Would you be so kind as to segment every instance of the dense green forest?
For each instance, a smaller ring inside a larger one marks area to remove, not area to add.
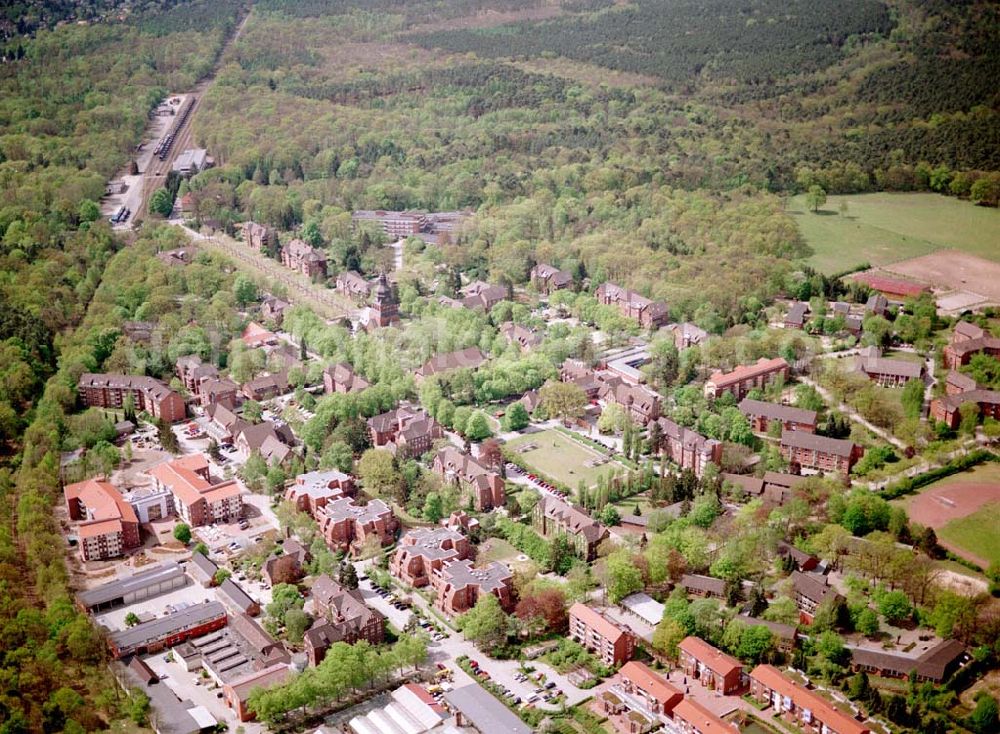
[[[80,371],[97,367],[114,352],[115,333],[81,324],[93,299],[103,291],[105,269],[120,246],[96,207],[107,179],[125,163],[141,137],[150,110],[171,89],[186,89],[209,70],[237,16],[238,3],[200,1],[192,4],[200,21],[197,31],[173,18],[173,10],[158,21],[157,7],[176,3],[147,4],[134,23],[66,25],[21,41],[25,52],[19,60],[0,65],[0,314],[0,371],[0,460],[0,676],[0,730],[5,732],[98,730],[126,714],[142,720],[142,702],[122,697],[103,666],[104,647],[88,620],[71,603],[62,536],[51,509],[60,496],[59,461],[62,449],[93,440],[90,421],[67,418],[75,408],[75,381]],[[129,313],[127,296],[121,296],[119,307],[106,318],[118,328]]]

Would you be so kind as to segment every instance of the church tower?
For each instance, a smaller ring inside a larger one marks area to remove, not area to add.
[[[369,321],[371,325],[381,327],[389,326],[399,321],[398,303],[389,284],[384,271],[379,276],[373,292],[373,298],[370,308],[371,312]]]

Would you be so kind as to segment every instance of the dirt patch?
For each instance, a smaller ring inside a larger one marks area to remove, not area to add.
[[[1000,302],[1000,264],[957,250],[942,250],[930,254],[901,261],[881,268],[887,272],[914,279],[930,286],[947,302],[950,298],[960,305],[967,305],[972,298],[978,296],[980,302]],[[956,291],[952,296],[947,291]]]
[[[971,514],[990,502],[1000,502],[1000,483],[951,483],[927,490],[915,497],[909,504],[908,513],[913,521],[937,530],[951,521]]]
[[[974,597],[982,593],[986,593],[988,589],[988,585],[985,580],[978,579],[949,570],[944,570],[935,582],[939,587],[947,589],[963,596]]]

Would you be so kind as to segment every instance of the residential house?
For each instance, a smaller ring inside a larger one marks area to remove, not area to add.
[[[272,242],[272,233],[269,227],[252,221],[243,222],[242,231],[244,242],[249,248],[259,252],[263,252],[268,250]]]
[[[669,419],[660,417],[657,421],[660,437],[658,451],[666,454],[667,458],[683,469],[691,469],[700,479],[709,463],[720,464],[723,446],[721,442],[704,436]]]
[[[669,318],[667,304],[661,301],[653,301],[633,291],[625,289],[613,283],[607,282],[600,285],[595,294],[600,304],[616,306],[623,316],[634,321],[644,328],[658,328],[665,325]]]
[[[272,346],[276,344],[278,340],[276,335],[265,328],[257,322],[250,322],[245,328],[241,336],[241,339],[247,348],[252,349],[261,348],[265,346]]]
[[[286,489],[285,499],[295,504],[296,508],[314,517],[319,510],[331,501],[346,496],[352,496],[356,493],[356,489],[353,477],[337,470],[325,470],[298,475],[293,483]]]
[[[714,372],[706,383],[704,390],[706,398],[715,399],[728,392],[732,394],[737,400],[742,400],[752,389],[764,389],[778,380],[787,380],[790,370],[789,364],[783,357],[769,359],[761,358],[753,365],[741,365],[729,373],[718,371]]]
[[[246,399],[261,402],[275,398],[290,391],[290,384],[287,377],[287,372],[282,371],[277,373],[260,375],[243,384],[240,391]]]
[[[325,573],[316,578],[311,589],[314,613],[317,617],[316,622],[304,635],[305,647],[310,663],[315,666],[321,662],[330,646],[337,642],[352,644],[364,639],[373,645],[381,645],[385,639],[385,616],[365,603],[359,590],[347,590]]]
[[[684,322],[676,324],[670,324],[665,327],[673,336],[675,347],[679,350],[701,345],[709,338],[708,332],[689,322]]]
[[[777,650],[787,655],[791,653],[797,643],[797,630],[795,626],[761,619],[744,614],[740,614],[736,619],[748,627],[762,626],[771,631],[775,644]]]
[[[572,383],[583,389],[589,400],[596,400],[603,384],[597,377],[595,371],[582,361],[574,359],[566,359],[561,367],[560,372],[560,381]]]
[[[572,284],[572,276],[569,272],[560,270],[548,264],[540,263],[532,268],[530,272],[530,281],[537,291],[545,295],[549,295],[556,291],[570,287]]]
[[[808,303],[799,301],[792,304],[785,316],[784,321],[784,328],[789,329],[803,329],[805,325],[807,317],[811,311]]]
[[[110,374],[97,374],[85,373],[80,376],[78,383],[78,393],[85,406],[123,410],[127,399],[131,396],[136,412],[144,411],[165,422],[172,423],[184,420],[186,416],[186,408],[184,399],[162,382],[151,377]]]
[[[279,327],[282,325],[285,314],[293,305],[289,302],[271,295],[265,295],[262,300],[261,305],[261,315],[264,320],[275,323]]]
[[[480,512],[488,512],[505,504],[504,480],[499,474],[482,465],[470,455],[449,444],[435,456],[432,467],[434,472],[447,481],[460,487],[464,495],[471,496],[475,509]]]
[[[865,305],[865,311],[867,314],[879,316],[885,316],[888,308],[888,301],[885,296],[880,293],[873,293],[868,299]]]
[[[533,414],[540,404],[541,400],[539,392],[536,390],[528,390],[519,400],[529,414]]]
[[[316,518],[320,531],[330,548],[338,551],[355,553],[368,543],[377,543],[380,548],[393,544],[399,524],[397,519],[389,506],[379,499],[370,500],[366,505],[360,505],[351,498],[339,498],[329,502],[317,511]]]
[[[736,695],[745,685],[742,664],[736,659],[724,653],[698,637],[688,636],[678,644],[678,664],[689,677],[699,680],[702,686],[720,692],[724,695]]]
[[[241,387],[228,378],[221,378],[206,381],[201,385],[199,393],[199,402],[204,407],[219,404],[225,404],[231,406],[238,404]]]
[[[827,699],[784,676],[778,669],[770,665],[759,665],[750,672],[750,693],[757,702],[773,708],[776,716],[812,734],[870,734],[869,728],[831,704]]]
[[[501,325],[499,330],[501,334],[509,344],[516,344],[521,351],[529,351],[540,344],[542,340],[541,336],[532,330],[512,322],[506,322]]]
[[[469,539],[461,533],[451,528],[439,527],[437,528],[417,528],[409,531],[401,538],[390,565],[390,572],[406,585],[416,588],[427,586],[434,574],[439,573],[446,563],[469,558],[473,552]]]
[[[781,404],[745,398],[738,404],[738,409],[749,420],[752,430],[759,433],[767,433],[772,424],[777,423],[785,430],[794,430],[815,433],[817,418],[816,411],[802,409]]]
[[[358,273],[353,271],[343,271],[337,275],[335,283],[335,288],[337,292],[357,303],[363,303],[367,301],[371,294],[372,286],[365,278]]]
[[[464,349],[449,353],[436,355],[429,360],[414,373],[418,381],[432,375],[444,373],[458,368],[476,369],[486,362],[487,358],[478,347],[469,347]]]
[[[824,602],[834,602],[841,598],[836,589],[829,584],[829,579],[819,574],[795,571],[791,575],[794,600],[800,612],[800,618],[803,623],[810,624],[815,616],[818,609]]]
[[[293,452],[291,446],[294,441],[294,435],[287,424],[278,425],[269,421],[264,421],[258,424],[252,424],[242,421],[233,434],[235,448],[247,456],[258,452],[269,466],[276,464],[283,465],[292,457]]]
[[[660,398],[657,393],[641,385],[632,385],[616,380],[605,383],[599,391],[599,397],[607,403],[616,403],[624,409],[632,422],[644,427],[659,418],[660,412]]]
[[[813,571],[819,564],[819,559],[815,556],[805,551],[800,550],[790,543],[783,541],[779,541],[777,545],[777,555],[782,558],[788,560],[794,570],[806,572]]]
[[[312,559],[311,553],[298,541],[293,538],[286,538],[280,547],[282,553],[268,557],[261,569],[261,575],[271,588],[277,583],[295,583],[306,575],[306,566]]]
[[[508,612],[513,611],[514,601],[513,573],[505,564],[495,561],[482,568],[474,568],[470,559],[447,561],[439,570],[431,574],[431,582],[436,592],[435,607],[447,615],[457,616],[474,607],[480,597],[486,594],[492,594],[497,597],[502,608]]]
[[[508,299],[508,289],[503,286],[489,284],[482,281],[474,281],[462,289],[464,296],[462,303],[465,308],[474,309],[478,308],[488,312],[496,305],[503,301]]]
[[[960,367],[968,364],[975,354],[984,354],[996,358],[1000,358],[1000,339],[990,335],[982,328],[968,322],[959,321],[956,325],[949,343],[943,350],[943,359],[944,367],[951,370],[956,370]]]
[[[569,610],[569,638],[581,645],[596,655],[606,666],[618,666],[630,660],[634,652],[635,640],[632,634],[606,618],[595,610],[577,601]]]
[[[351,366],[343,362],[324,368],[323,375],[324,390],[327,394],[359,392],[368,388],[371,384],[355,372]]]
[[[440,425],[422,410],[401,406],[397,409],[370,418],[367,422],[373,445],[377,447],[387,447],[398,456],[406,458],[422,455],[431,449],[434,440],[443,437],[444,433]]]
[[[950,370],[947,375],[945,381],[945,389],[946,395],[950,396],[972,391],[977,389],[978,386],[974,378],[960,372],[954,370]]]
[[[535,530],[545,537],[550,539],[560,534],[565,535],[579,557],[588,562],[596,558],[598,545],[609,536],[608,530],[587,514],[584,510],[550,496],[543,495],[532,510],[532,523]]]
[[[855,369],[882,387],[900,387],[904,385],[910,380],[922,380],[925,372],[925,368],[923,362],[885,358],[881,356],[881,350],[877,347],[869,347],[862,350],[855,358]]]
[[[976,389],[931,400],[930,415],[936,421],[945,423],[952,429],[958,428],[961,421],[961,407],[966,404],[975,404],[981,418],[989,417],[995,419],[1000,419],[1000,391]]]
[[[295,238],[281,248],[281,261],[284,266],[301,273],[311,279],[325,279],[327,275],[327,258],[325,254],[300,239]]]
[[[813,469],[828,473],[838,473],[846,476],[864,453],[864,448],[846,439],[836,439],[800,431],[785,431],[781,433],[780,450],[783,457],[793,469]]]
[[[244,489],[237,479],[212,484],[207,460],[203,454],[193,454],[159,464],[147,471],[158,487],[166,488],[173,496],[173,502],[177,513],[191,528],[221,522],[232,522],[242,515]]]
[[[103,560],[122,556],[126,550],[141,546],[139,521],[133,508],[123,497],[114,485],[100,479],[90,479],[85,481],[64,486],[64,495],[70,520],[78,523],[76,529],[79,539],[79,550],[84,561]]]

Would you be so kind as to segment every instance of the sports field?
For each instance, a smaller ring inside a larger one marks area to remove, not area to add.
[[[516,448],[532,444],[536,447],[518,454],[530,468],[533,468],[572,489],[576,489],[582,478],[589,488],[596,485],[599,477],[609,472],[611,466],[619,466],[613,462],[595,467],[586,466],[587,462],[605,457],[598,452],[575,441],[556,430],[546,430],[540,432],[523,435],[508,442],[507,446],[518,453]]]
[[[949,550],[984,567],[993,561],[1000,562],[1000,464],[987,463],[936,482],[914,495],[892,502],[904,506],[912,521],[934,528],[941,544]]]
[[[878,266],[922,255],[944,248],[951,248],[1000,262],[1000,249],[995,245],[1000,239],[1000,211],[973,205],[969,202],[930,193],[879,193],[830,197],[818,215],[807,209],[803,196],[792,197],[787,210],[797,223],[813,254],[806,261],[823,273],[836,273],[865,262]],[[844,216],[838,212],[842,201],[847,201],[848,209]]]

